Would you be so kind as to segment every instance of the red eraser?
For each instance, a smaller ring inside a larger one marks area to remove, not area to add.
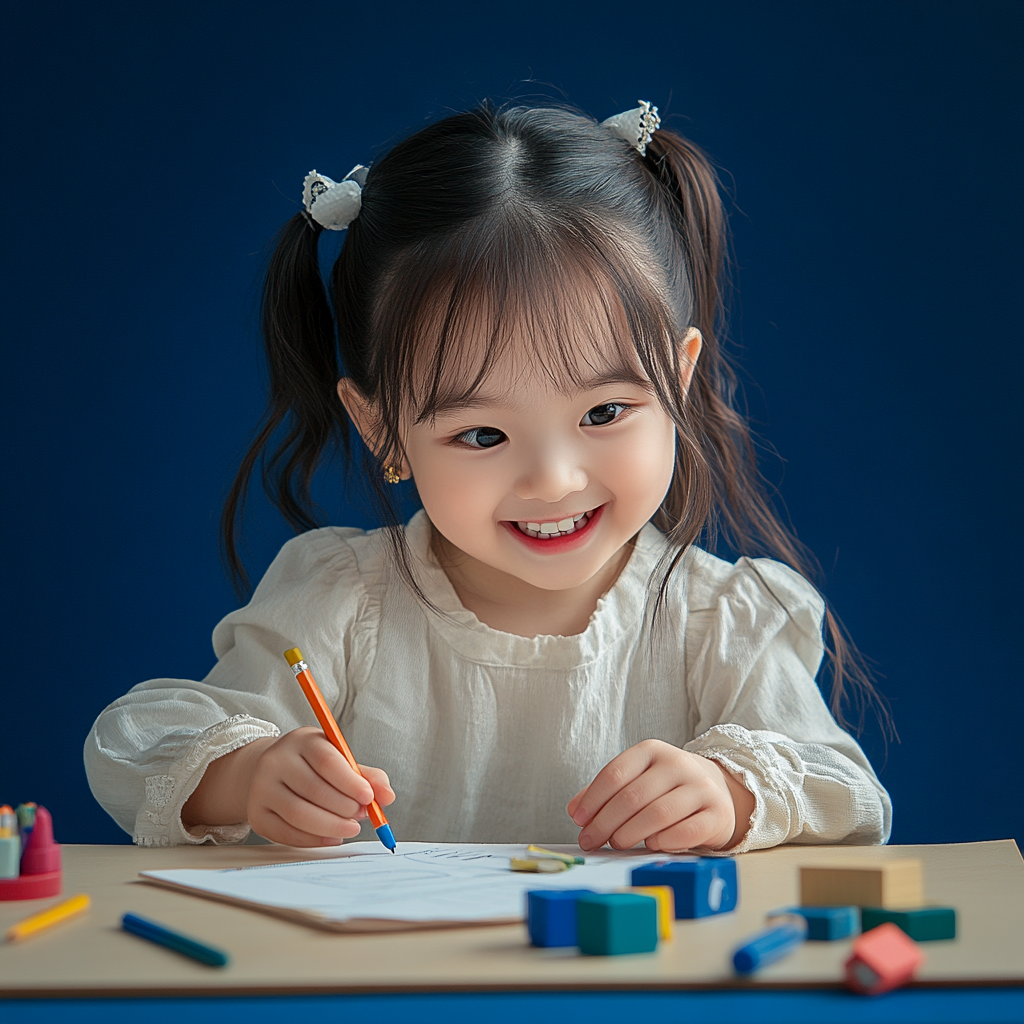
[[[855,992],[874,995],[897,988],[910,980],[926,958],[915,942],[893,923],[887,922],[863,934],[854,941],[852,953],[845,965],[847,986]]]
[[[46,808],[41,806],[36,809],[33,829],[21,857],[20,870],[21,875],[34,875],[61,871],[61,855],[60,846],[54,842],[52,819]]]

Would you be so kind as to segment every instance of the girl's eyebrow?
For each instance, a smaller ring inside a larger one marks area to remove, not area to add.
[[[495,395],[479,392],[468,394],[453,394],[439,398],[419,417],[418,422],[477,408],[488,407],[509,408],[513,403],[507,401],[507,395]],[[573,398],[588,391],[612,384],[622,384],[636,386],[653,393],[651,382],[638,374],[620,369],[606,372],[574,383],[571,387],[560,390],[568,397]]]

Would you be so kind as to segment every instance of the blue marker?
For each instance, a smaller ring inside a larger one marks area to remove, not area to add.
[[[157,923],[130,913],[125,913],[121,922],[122,929],[128,932],[210,966],[222,967],[229,963],[229,955],[223,951],[200,942],[192,938],[173,931]]]
[[[806,919],[795,913],[769,917],[772,926],[753,936],[735,951],[733,958],[734,969],[739,974],[748,974],[779,960],[787,956],[807,939],[808,926]]]

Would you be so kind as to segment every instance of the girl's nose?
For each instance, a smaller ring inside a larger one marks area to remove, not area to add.
[[[561,451],[550,448],[535,452],[517,480],[515,491],[519,498],[536,500],[552,503],[560,501],[568,495],[585,490],[589,482],[588,474],[570,447]]]

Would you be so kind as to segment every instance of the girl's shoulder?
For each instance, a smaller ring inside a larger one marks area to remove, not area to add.
[[[278,599],[284,594],[297,591],[315,592],[332,591],[340,587],[351,591],[373,589],[387,572],[386,541],[383,530],[366,531],[348,527],[323,527],[305,532],[287,541],[272,562],[253,594],[253,602]]]
[[[784,563],[768,558],[750,558],[745,556],[732,563],[695,546],[691,546],[686,557],[687,608],[690,614],[712,611],[719,612],[728,611],[730,615],[745,619],[763,620],[766,615],[777,613],[801,619],[817,631],[824,615],[825,603],[820,593],[807,579]]]

